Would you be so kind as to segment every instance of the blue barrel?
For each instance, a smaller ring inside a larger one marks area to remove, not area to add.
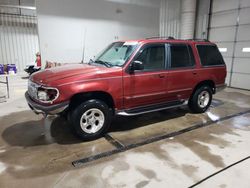
[[[7,71],[8,73],[13,72],[16,74],[17,73],[17,69],[15,64],[8,64],[7,67]]]
[[[4,74],[4,65],[2,64],[0,64],[0,74]]]

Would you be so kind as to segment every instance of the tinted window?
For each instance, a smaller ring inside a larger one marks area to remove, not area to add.
[[[192,48],[190,48],[192,47],[188,45],[188,47],[190,58],[191,64],[192,66],[195,65],[195,61]]]
[[[221,54],[220,53],[217,47],[213,45],[197,45],[198,52],[200,57],[201,63],[204,66],[222,65],[224,64],[224,61]]]
[[[144,70],[157,70],[164,69],[165,65],[165,46],[163,45],[158,45],[156,46],[152,46],[146,47],[136,59],[137,61],[141,61],[144,65]]]
[[[189,67],[194,65],[194,58],[193,56],[191,47],[186,45],[178,44],[173,44],[170,46],[171,56],[171,68]]]

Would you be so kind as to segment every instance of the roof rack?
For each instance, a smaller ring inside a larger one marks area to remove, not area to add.
[[[145,38],[147,39],[158,39],[167,40],[165,39],[170,40],[174,40],[175,38],[171,36],[166,36],[168,37],[164,36],[156,36],[152,37]]]
[[[200,41],[203,42],[201,41],[206,42],[211,42],[207,39],[186,39],[189,41]]]
[[[164,36],[152,36],[154,37],[149,37],[145,39],[155,39],[170,40],[177,40],[175,38],[171,36],[166,36],[168,37]],[[211,42],[207,39],[199,39],[193,38],[195,39],[185,39],[188,41],[198,41],[203,42],[201,41],[206,42]],[[185,40],[184,38],[183,40]]]

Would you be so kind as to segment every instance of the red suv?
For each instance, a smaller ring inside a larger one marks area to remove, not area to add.
[[[79,136],[86,140],[91,140],[100,137],[108,129],[114,115],[131,116],[180,106],[188,104],[191,111],[195,113],[203,113],[208,109],[211,103],[212,97],[218,90],[225,87],[226,67],[223,59],[216,45],[208,41],[202,40],[182,40],[155,38],[140,40],[115,42],[111,44],[93,60],[85,64],[74,64],[57,67],[41,71],[36,73],[30,77],[28,85],[28,90],[25,95],[28,103],[32,110],[37,113],[52,114],[67,114],[67,118],[75,129]]]

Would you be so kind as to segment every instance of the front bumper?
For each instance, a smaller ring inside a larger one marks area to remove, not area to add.
[[[25,94],[25,96],[26,100],[30,108],[37,114],[44,114],[48,115],[46,114],[53,115],[58,114],[62,112],[68,107],[69,103],[68,101],[66,102],[65,102],[58,104],[48,106],[44,106],[40,104],[39,104],[32,100],[27,91]]]

